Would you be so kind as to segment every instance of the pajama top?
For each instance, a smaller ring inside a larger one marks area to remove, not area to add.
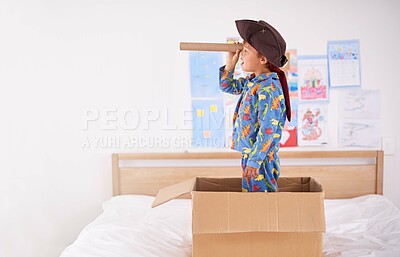
[[[231,148],[240,152],[247,160],[247,165],[258,169],[265,160],[268,173],[275,173],[279,174],[280,169],[279,158],[277,154],[279,150],[279,144],[286,119],[286,109],[284,95],[277,73],[272,72],[268,75],[264,73],[257,76],[253,74],[245,78],[234,79],[234,70],[228,71],[224,71],[225,65],[219,70],[220,84],[220,89],[224,92],[236,95],[241,95],[238,101],[233,118],[233,127],[232,144]]]

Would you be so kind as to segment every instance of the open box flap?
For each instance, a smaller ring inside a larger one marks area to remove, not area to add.
[[[193,179],[188,180],[175,184],[160,189],[155,199],[152,204],[152,208],[153,208],[164,203],[176,198],[184,194],[189,193],[194,190],[194,187],[196,182],[196,178],[191,178]]]

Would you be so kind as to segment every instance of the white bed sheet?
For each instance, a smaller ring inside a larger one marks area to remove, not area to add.
[[[149,196],[141,196],[125,195],[114,197],[103,204],[103,212],[98,218],[83,229],[74,243],[64,250],[60,257],[190,257],[192,244],[191,231],[191,201],[182,199],[173,200],[154,209],[150,207],[154,198]],[[384,197],[379,195],[368,195],[351,199],[341,200],[325,200],[325,209],[327,224],[323,247],[324,257],[334,257],[338,256],[349,257],[400,257],[400,210]]]

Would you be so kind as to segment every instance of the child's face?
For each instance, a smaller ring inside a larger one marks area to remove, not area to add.
[[[243,50],[241,52],[241,61],[242,70],[246,72],[250,72],[261,73],[264,69],[265,71],[266,58],[259,54],[257,50],[252,47],[249,43],[245,42],[244,42],[243,46]]]

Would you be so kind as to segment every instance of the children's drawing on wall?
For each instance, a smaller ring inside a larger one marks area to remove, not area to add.
[[[360,75],[360,55],[359,40],[349,40],[345,41],[328,41],[328,55],[329,69],[330,83],[331,87],[338,87],[361,86]]]
[[[290,98],[291,102],[291,121],[286,120],[284,128],[282,133],[282,137],[280,142],[280,146],[283,147],[288,147],[297,146],[297,137],[298,111],[298,102],[297,98]]]
[[[224,122],[225,130],[225,136],[226,134],[225,142],[225,146],[229,146],[230,147],[232,140],[233,124],[232,122],[234,113],[239,96],[230,94],[223,94],[224,109],[224,113],[225,123]]]
[[[191,145],[193,147],[209,147],[216,148],[225,147],[225,125],[223,101],[223,96],[219,89],[218,81],[219,75],[218,71],[223,62],[223,57],[221,53],[207,52],[191,52],[189,56],[190,58],[190,68],[192,107],[193,121],[193,127]]]
[[[345,90],[341,91],[339,105],[340,110],[339,123],[339,146],[346,146],[369,147],[379,147],[380,143],[380,137],[379,124],[380,113],[379,109],[380,103],[380,90],[370,90],[354,89],[352,90]]]
[[[201,99],[192,99],[193,123],[193,138],[191,141],[191,147],[207,147],[220,148],[225,147],[225,136],[224,117],[223,104],[222,99],[205,100]]]
[[[361,119],[351,120],[353,119],[341,119],[339,123],[339,145],[343,147],[347,146],[360,147],[379,147],[380,143],[379,128],[379,124],[377,120]]]
[[[298,94],[298,82],[297,59],[297,50],[293,49],[288,49],[285,54],[288,59],[287,64],[281,70],[285,71],[288,83],[290,99],[291,103],[291,121],[286,120],[286,122],[282,134],[282,138],[280,142],[280,147],[286,147],[297,146],[297,116]]]
[[[318,145],[322,145],[327,143],[327,127],[326,129],[327,116],[326,105],[306,104],[299,104],[298,109],[298,146]]]
[[[341,117],[346,118],[370,118],[379,119],[380,113],[380,90],[350,89],[346,90],[341,90],[340,99],[340,113]]]
[[[222,98],[222,94],[220,92],[218,84],[219,72],[219,67],[222,66],[223,58],[221,53],[209,52],[190,52],[189,56],[190,60],[190,70],[191,90],[191,94],[192,98]]]
[[[327,101],[329,96],[328,93],[328,84],[327,61],[326,56],[298,56],[298,74],[299,96],[299,101]]]
[[[285,55],[286,55],[288,59],[288,63],[281,69],[285,71],[288,83],[290,98],[297,98],[298,96],[298,67],[297,50],[295,49],[291,49],[287,50]]]

